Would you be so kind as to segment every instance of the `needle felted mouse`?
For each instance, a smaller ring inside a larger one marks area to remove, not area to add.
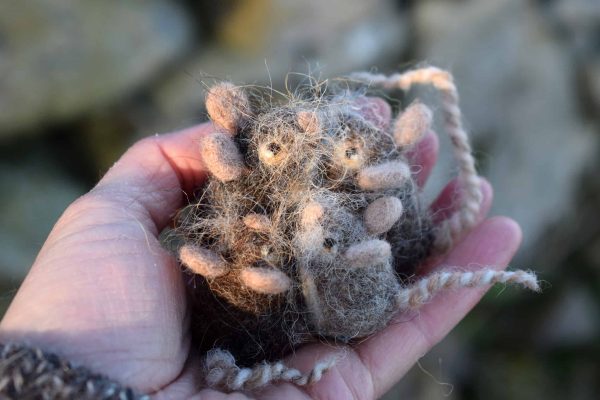
[[[191,295],[195,310],[194,335],[204,353],[204,376],[206,385],[231,390],[251,390],[275,381],[289,381],[302,386],[317,381],[335,360],[323,360],[305,375],[279,361],[303,343],[324,339],[345,344],[382,330],[396,313],[416,310],[441,290],[515,282],[536,291],[540,288],[533,272],[484,269],[474,272],[442,270],[423,276],[414,275],[421,263],[444,252],[477,222],[482,195],[469,140],[462,126],[457,91],[450,74],[433,66],[389,76],[360,73],[350,76],[345,87],[326,88],[316,83],[281,104],[258,100],[242,88],[225,81],[209,88],[205,105],[217,132],[202,138],[199,153],[210,175],[197,200],[178,213],[176,233],[181,239],[176,255],[193,277]],[[415,85],[431,85],[440,92],[445,131],[450,137],[458,167],[460,194],[452,215],[435,224],[428,207],[424,206],[406,155],[430,129],[433,112],[419,100],[402,109],[390,123],[378,111],[377,104],[363,95],[368,87],[408,90]]]

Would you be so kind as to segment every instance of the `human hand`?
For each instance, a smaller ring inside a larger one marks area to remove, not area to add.
[[[200,360],[193,350],[189,330],[190,311],[186,302],[185,287],[176,259],[160,246],[158,235],[190,194],[204,182],[206,174],[197,150],[197,139],[213,130],[211,124],[204,124],[177,133],[147,138],[137,143],[115,164],[94,189],[69,206],[54,228],[0,325],[0,342],[23,341],[60,355],[76,364],[83,365],[145,393],[155,393],[158,398],[223,398],[227,396],[211,389],[198,390]],[[265,398],[295,398],[322,397],[367,399],[382,396],[432,346],[441,340],[479,300],[484,290],[474,289],[439,295],[411,319],[400,316],[382,331],[347,351],[345,356],[317,383],[310,387],[301,389],[290,384],[278,384],[256,393]],[[479,265],[505,266],[513,255],[520,241],[520,231],[515,223],[505,218],[492,218],[482,222],[438,264],[458,266]],[[416,180],[423,185],[434,164],[437,152],[437,139],[432,133],[421,142],[413,155],[412,164],[421,166]],[[337,350],[321,343],[300,348],[286,363],[302,370],[310,369],[314,362]],[[455,185],[451,183],[434,204],[435,209],[444,209],[450,204]],[[485,182],[481,220],[491,204],[491,189]]]

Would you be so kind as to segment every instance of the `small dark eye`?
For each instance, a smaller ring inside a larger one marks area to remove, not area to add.
[[[267,150],[271,152],[274,156],[275,155],[281,150],[281,146],[279,144],[272,142],[267,145]]]
[[[323,247],[328,250],[332,249],[335,245],[336,243],[335,239],[331,238],[326,238],[323,243]]]
[[[351,159],[356,157],[358,153],[358,149],[356,147],[352,147],[345,150],[345,157],[349,159]]]

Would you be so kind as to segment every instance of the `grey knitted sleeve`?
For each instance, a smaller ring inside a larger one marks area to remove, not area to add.
[[[126,387],[101,375],[96,374],[82,367],[77,367],[53,354],[44,352],[39,349],[16,344],[0,344],[0,399],[77,399],[94,400],[98,399],[117,400],[149,399],[149,397],[135,393],[132,389]]]

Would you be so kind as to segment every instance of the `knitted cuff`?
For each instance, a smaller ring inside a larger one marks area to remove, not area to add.
[[[0,344],[0,399],[79,399],[94,400],[98,399],[109,400],[120,400],[149,399],[149,397],[137,394],[131,389],[123,386],[101,375],[95,374],[82,367],[75,367],[53,354],[43,352],[39,349],[13,344]]]

